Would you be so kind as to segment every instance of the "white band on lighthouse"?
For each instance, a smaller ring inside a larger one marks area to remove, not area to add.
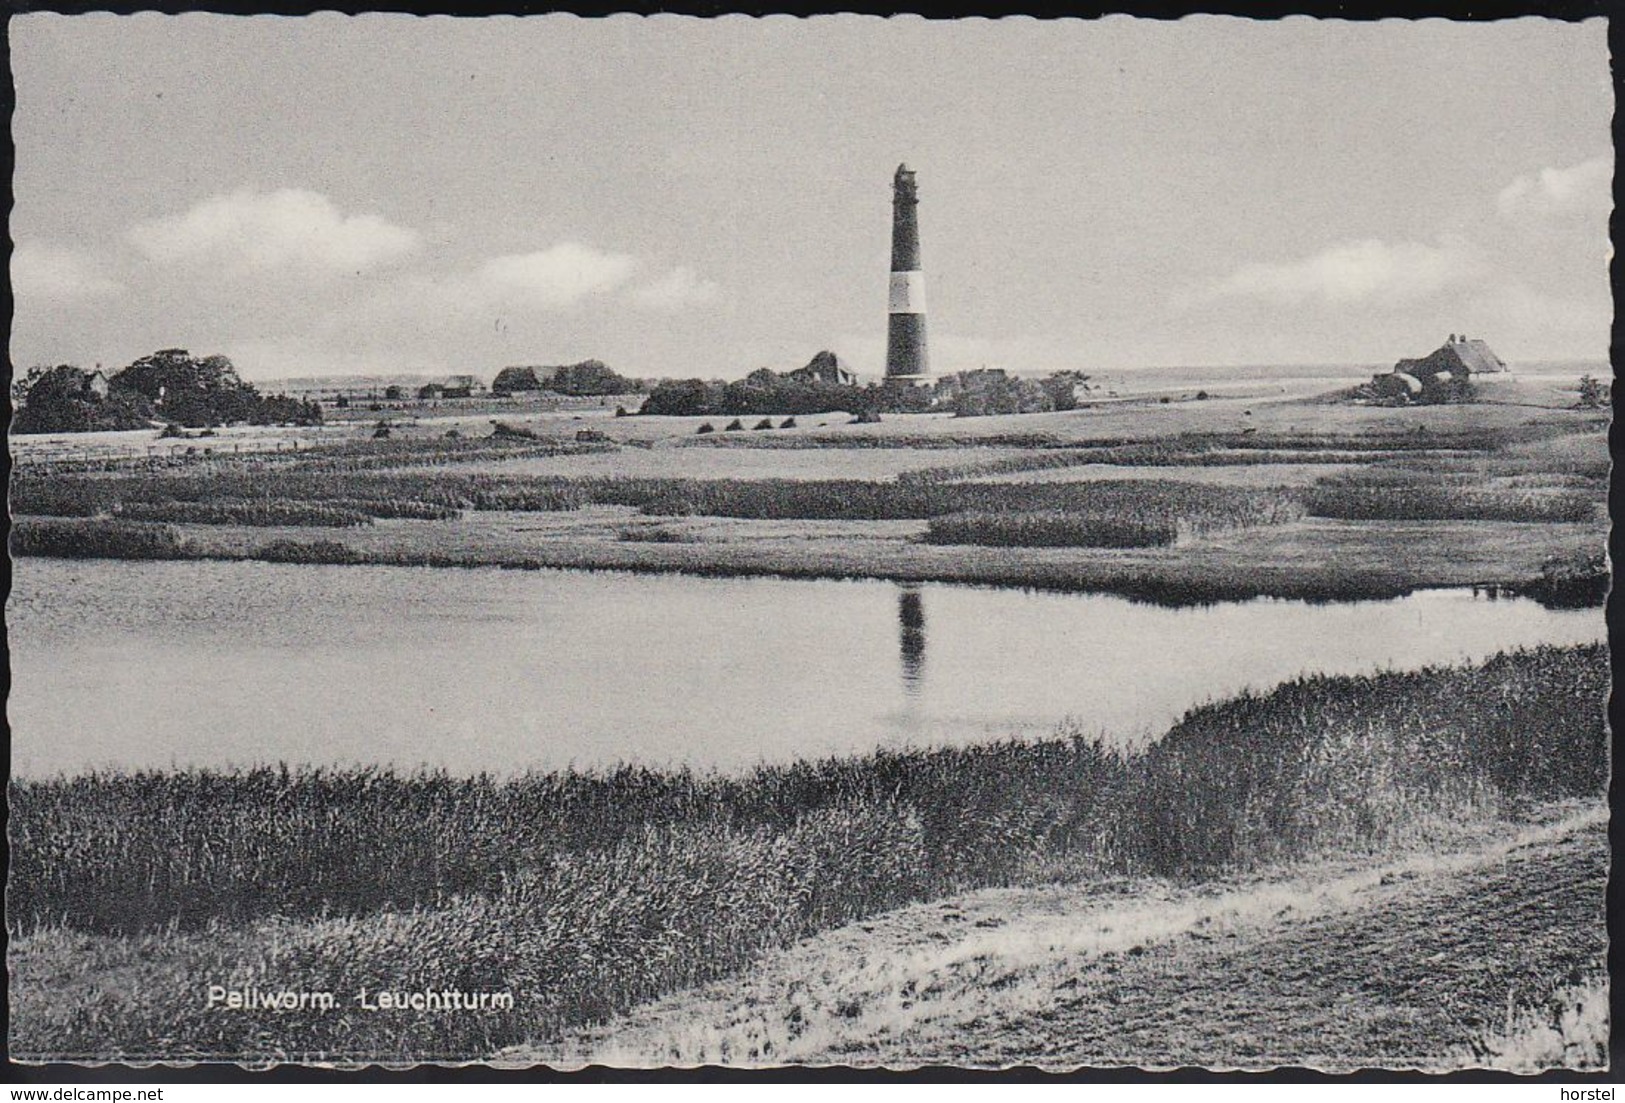
[[[894,272],[890,274],[889,299],[888,311],[893,314],[925,314],[924,280],[922,271]]]

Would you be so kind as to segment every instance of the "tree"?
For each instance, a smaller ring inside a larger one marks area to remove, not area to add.
[[[281,394],[261,398],[251,419],[256,424],[279,424],[318,425],[323,423],[323,413],[319,402],[311,399],[300,399]]]
[[[133,429],[149,426],[154,414],[153,406],[143,396],[115,386],[97,386],[98,374],[70,365],[58,365],[54,367],[35,367],[13,385],[13,395],[22,403],[12,422],[12,431],[19,434]]]
[[[636,389],[636,383],[620,376],[600,361],[593,359],[571,365],[561,366],[554,370],[547,384],[547,388],[562,394],[577,396],[594,396],[633,393]]]
[[[190,427],[197,427],[250,420],[261,402],[257,390],[239,378],[230,360],[223,356],[193,357],[185,349],[165,349],[137,360],[114,376],[111,385],[144,395],[162,418]]]
[[[722,387],[697,379],[663,381],[654,388],[640,409],[640,414],[650,415],[688,416],[720,412]]]
[[[1077,392],[1080,387],[1087,388],[1088,375],[1075,370],[1064,370],[1053,373],[1040,382],[1049,399],[1053,410],[1060,411],[1074,410],[1077,406]],[[1197,397],[1206,398],[1206,391]]]
[[[491,386],[491,394],[496,395],[509,395],[519,392],[539,391],[543,385],[535,367],[527,366],[511,366],[500,369]]]

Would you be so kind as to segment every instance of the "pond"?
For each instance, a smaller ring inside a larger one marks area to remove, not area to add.
[[[1192,706],[1309,672],[1350,673],[1480,658],[1510,647],[1604,639],[1601,610],[1552,611],[1524,599],[1487,600],[1465,591],[1430,591],[1391,601],[1318,604],[1267,599],[1176,610],[1103,596],[953,586],[563,571],[19,559],[8,606],[13,774],[37,776],[99,768],[297,764],[434,766],[465,774],[636,763],[736,770],[761,762],[1054,733],[1061,726],[1128,742],[1155,736]]]

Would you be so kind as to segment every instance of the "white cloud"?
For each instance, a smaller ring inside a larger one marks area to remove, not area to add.
[[[1496,199],[1497,211],[1507,219],[1544,219],[1571,212],[1594,213],[1611,209],[1612,158],[1601,156],[1564,168],[1543,168],[1538,173],[1521,176],[1502,189]]]
[[[89,254],[65,247],[44,243],[22,242],[15,245],[10,264],[10,276],[14,294],[21,298],[35,297],[56,300],[99,297],[116,294],[124,290],[123,285],[105,273],[101,263]]]
[[[625,284],[638,267],[635,257],[606,252],[573,242],[564,242],[540,252],[501,256],[488,260],[470,275],[454,279],[444,289],[452,297],[466,296],[474,300],[470,305],[538,306],[551,309],[565,308],[591,296],[612,291]]]
[[[244,190],[202,201],[183,214],[146,221],[132,227],[127,236],[133,246],[150,259],[165,263],[214,263],[236,271],[359,272],[393,262],[420,248],[420,234],[369,214],[343,215],[328,197],[303,189],[285,189],[265,194]]]
[[[631,293],[633,300],[641,305],[660,310],[677,310],[713,302],[720,296],[721,288],[717,284],[704,278],[688,266],[678,266],[659,279],[636,288]]]
[[[1389,244],[1377,239],[1334,245],[1315,255],[1301,260],[1279,263],[1248,263],[1210,289],[1213,296],[1251,298],[1287,306],[1316,301],[1335,305],[1365,302],[1394,305],[1424,299],[1473,274],[1478,265],[1470,249],[1456,243],[1437,247],[1413,242]]]

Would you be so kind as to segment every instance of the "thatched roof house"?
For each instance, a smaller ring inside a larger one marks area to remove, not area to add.
[[[1465,378],[1472,375],[1505,373],[1509,370],[1506,365],[1483,340],[1451,334],[1446,343],[1425,357],[1414,359],[1401,359],[1393,371],[1424,380],[1449,372],[1449,378]]]
[[[1445,343],[1425,357],[1399,360],[1392,371],[1375,375],[1367,390],[1369,397],[1388,402],[1436,402],[1456,400],[1467,396],[1469,380],[1475,376],[1506,375],[1510,370],[1484,341],[1451,333]]]
[[[785,378],[799,383],[823,383],[845,385],[854,385],[857,381],[857,377],[835,353],[825,350],[818,353],[803,367],[786,373]]]

